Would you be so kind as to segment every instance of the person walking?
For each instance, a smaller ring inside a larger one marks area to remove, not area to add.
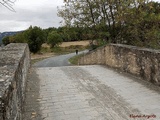
[[[78,50],[76,48],[76,56],[78,54]]]

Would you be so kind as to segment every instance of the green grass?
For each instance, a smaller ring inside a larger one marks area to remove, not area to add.
[[[35,59],[31,60],[31,65],[33,65],[35,63],[44,59],[47,59],[45,58],[37,58],[39,59]]]
[[[82,54],[78,55],[77,55],[69,59],[69,61],[71,64],[78,65],[78,60],[84,55]]]
[[[50,48],[42,47],[41,48],[40,53],[48,53],[52,52]]]
[[[57,47],[51,48],[51,52],[53,52],[58,55],[67,54],[72,53],[76,51],[77,48],[79,50],[77,51],[82,51],[86,49],[86,47],[78,45],[74,46],[64,47]]]
[[[60,55],[72,53],[76,51],[77,48],[79,50],[77,51],[82,51],[88,48],[88,46],[86,47],[80,45],[76,45],[74,46],[72,45],[68,47],[58,47],[50,48],[42,47],[40,51],[38,52],[41,53],[51,53],[52,52],[56,54],[54,55]],[[74,56],[76,57],[71,59],[71,64],[76,64],[74,65],[78,64],[78,59],[80,55],[76,55],[78,56]],[[44,59],[47,59],[45,58],[36,58],[38,59],[31,60],[31,64],[33,65],[35,63]]]

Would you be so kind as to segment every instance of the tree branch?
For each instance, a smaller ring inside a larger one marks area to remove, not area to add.
[[[15,11],[13,7],[13,6],[16,1],[17,0],[0,0],[0,4],[7,8],[8,9],[13,12],[15,12]]]

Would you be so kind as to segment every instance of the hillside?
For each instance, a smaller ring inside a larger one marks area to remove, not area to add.
[[[13,32],[6,32],[0,33],[0,45],[2,43],[2,39],[6,36],[11,36],[21,32],[23,31],[15,31]]]

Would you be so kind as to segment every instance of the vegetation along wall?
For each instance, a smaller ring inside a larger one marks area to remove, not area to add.
[[[27,74],[29,69],[30,63],[30,58],[29,49],[27,44],[13,43],[8,45],[3,48],[0,48],[0,120],[21,120],[22,118],[22,112],[23,106],[22,106],[25,96],[24,94],[25,90]]]
[[[123,71],[127,72],[142,78],[145,80],[153,83],[160,86],[160,51],[158,50],[149,49],[145,48],[141,48],[133,46],[118,44],[110,44],[97,49],[97,50],[90,52],[84,56],[79,59],[79,63],[80,65],[84,65],[89,64],[87,65],[94,64],[101,64],[105,65],[122,70]]]

